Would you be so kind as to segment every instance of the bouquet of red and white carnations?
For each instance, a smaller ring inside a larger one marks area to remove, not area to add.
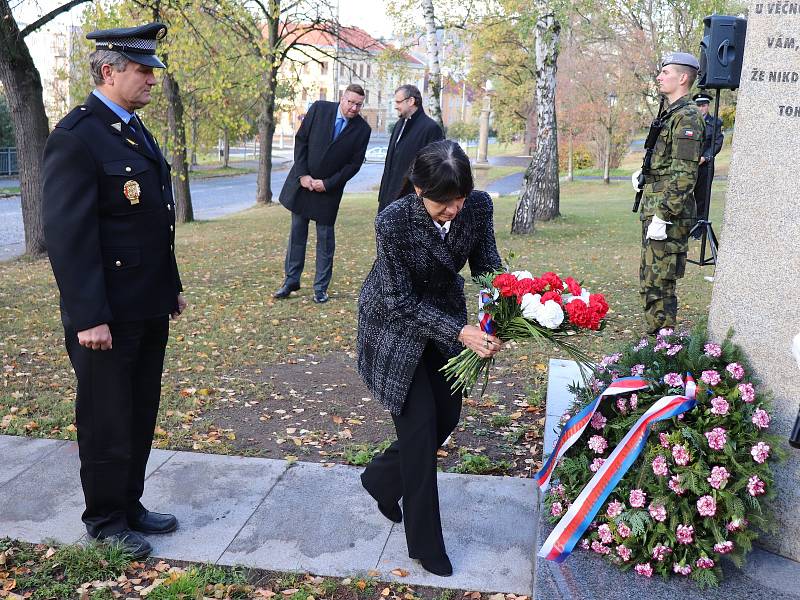
[[[552,271],[535,278],[528,270],[485,274],[475,279],[481,286],[479,305],[479,319],[481,328],[486,332],[495,335],[503,341],[532,339],[551,343],[581,364],[591,368],[591,359],[566,339],[584,329],[597,330],[602,328],[609,306],[602,294],[590,294],[571,276],[563,280]],[[483,375],[482,395],[488,382],[489,370],[495,358],[482,358],[471,349],[465,349],[458,355],[450,359],[442,370],[452,382],[452,389],[468,395],[477,381]]]

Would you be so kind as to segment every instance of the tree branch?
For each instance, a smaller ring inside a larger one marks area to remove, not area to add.
[[[69,11],[76,6],[89,1],[90,0],[71,0],[63,5],[44,15],[37,20],[26,27],[20,32],[20,37],[23,38],[40,28],[62,14]]]

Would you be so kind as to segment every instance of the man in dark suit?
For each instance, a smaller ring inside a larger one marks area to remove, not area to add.
[[[329,298],[327,289],[331,279],[335,246],[334,226],[345,184],[361,169],[372,129],[359,114],[365,98],[363,87],[352,83],[346,88],[339,102],[316,101],[309,109],[295,137],[294,161],[280,194],[280,202],[293,213],[285,264],[285,277],[283,285],[273,294],[276,299],[286,298],[294,291],[300,289],[300,278],[304,267],[309,221],[315,221],[317,234],[316,253],[316,273],[314,283],[314,303],[326,303]]]
[[[723,122],[709,113],[709,108],[712,97],[706,93],[699,93],[692,97],[705,121],[705,135],[699,164],[697,181],[694,190],[694,194],[698,220],[706,219],[709,206],[709,180],[713,181],[714,173],[714,166],[712,158],[719,153],[723,145],[724,136],[722,129]],[[716,129],[716,139],[713,154],[711,146],[715,127]],[[698,239],[703,232],[699,229],[694,233]]]
[[[378,213],[395,200],[413,192],[413,188],[406,178],[406,173],[418,150],[432,142],[444,139],[444,135],[440,126],[424,112],[421,93],[416,86],[405,84],[396,89],[394,99],[395,109],[399,116],[391,134],[378,199]]]
[[[92,32],[87,37],[96,41],[96,49],[90,57],[90,67],[96,88],[83,105],[77,107],[56,125],[46,144],[43,161],[44,227],[51,265],[59,288],[66,348],[77,378],[76,419],[82,482],[86,506],[82,517],[90,537],[118,542],[137,559],[148,555],[152,547],[142,534],[167,533],[178,528],[175,516],[150,512],[140,502],[158,409],[169,316],[176,318],[186,308],[174,252],[175,215],[169,168],[156,142],[134,111],[148,105],[156,80],[153,69],[165,67],[155,54],[157,41],[166,35],[166,26],[154,23],[140,27]]]

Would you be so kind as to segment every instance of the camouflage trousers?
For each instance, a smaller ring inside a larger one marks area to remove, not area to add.
[[[676,293],[676,281],[684,276],[687,258],[689,232],[694,222],[674,220],[672,225],[667,226],[667,239],[660,241],[647,239],[646,234],[651,218],[642,221],[642,246],[640,272],[640,294],[642,299],[648,332],[657,332],[661,327],[675,327],[678,304]]]

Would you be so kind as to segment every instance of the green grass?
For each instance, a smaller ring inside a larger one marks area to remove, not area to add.
[[[0,198],[11,197],[20,195],[20,187],[16,186],[12,186],[8,187],[0,187]]]
[[[257,172],[257,169],[246,167],[230,167],[206,168],[190,171],[190,179],[204,179],[217,177],[241,175]]]
[[[343,457],[346,463],[355,466],[365,466],[377,455],[383,452],[391,443],[388,439],[378,444],[353,444],[346,447],[343,451]]]
[[[509,464],[506,460],[492,461],[489,457],[482,455],[465,452],[461,454],[459,464],[452,468],[451,472],[466,474],[484,475],[491,474],[502,474],[509,468]]]
[[[203,565],[198,567],[194,567],[176,577],[169,580],[156,588],[147,596],[148,600],[185,600],[206,597],[221,597],[234,599],[241,598],[248,598],[251,587],[247,585],[247,573],[242,569],[227,569],[211,565]]]

